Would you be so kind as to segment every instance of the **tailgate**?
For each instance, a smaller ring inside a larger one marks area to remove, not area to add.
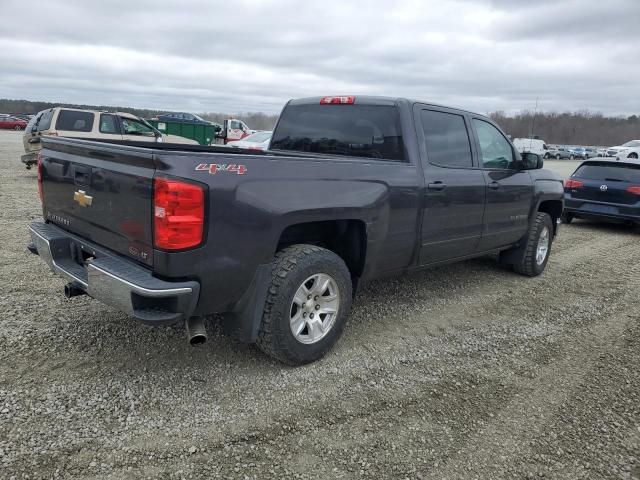
[[[153,236],[152,227],[153,177],[155,171],[152,150],[143,148],[57,138],[59,139],[43,139],[42,167],[43,213],[46,220],[95,243],[149,266],[153,265]]]

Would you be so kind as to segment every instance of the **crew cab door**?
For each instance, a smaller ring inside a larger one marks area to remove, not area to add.
[[[486,204],[482,237],[479,247],[480,252],[507,246],[519,240],[527,232],[529,224],[529,214],[533,200],[533,182],[528,171],[522,169],[522,163],[518,158],[514,149],[506,137],[495,125],[481,118],[473,118],[472,123],[480,164],[486,183]]]
[[[414,112],[425,178],[423,198],[423,213],[419,264],[425,265],[473,254],[477,249],[481,237],[485,204],[486,187],[483,172],[474,165],[475,144],[471,141],[469,120],[458,111],[417,105]]]

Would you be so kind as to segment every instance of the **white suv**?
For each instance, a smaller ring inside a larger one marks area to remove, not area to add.
[[[607,156],[615,157],[618,159],[638,159],[640,156],[640,140],[632,140],[620,146],[610,147],[607,151]]]

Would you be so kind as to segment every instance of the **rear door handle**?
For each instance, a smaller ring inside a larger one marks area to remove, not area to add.
[[[501,183],[494,181],[488,184],[488,188],[495,190],[499,189]]]
[[[429,183],[427,187],[430,190],[438,191],[442,191],[446,189],[447,185],[440,181],[437,181],[433,183]]]

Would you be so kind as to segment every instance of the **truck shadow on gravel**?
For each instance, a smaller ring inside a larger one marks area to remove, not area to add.
[[[56,283],[43,290],[37,312],[30,312],[29,317],[41,315],[44,304],[49,305],[42,321],[33,322],[33,331],[23,331],[19,341],[22,345],[20,354],[32,357],[42,356],[43,369],[47,368],[44,358],[55,357],[62,358],[77,357],[70,362],[79,364],[87,362],[109,368],[110,363],[119,369],[139,370],[214,363],[229,363],[240,367],[259,364],[277,370],[289,368],[271,359],[254,346],[241,343],[222,333],[219,315],[207,318],[208,342],[202,346],[192,347],[187,344],[186,331],[182,325],[156,328],[144,325],[88,297],[80,297],[52,302],[49,295],[59,293],[63,283],[52,279]],[[421,315],[432,301],[441,303],[457,296],[489,279],[503,277],[521,278],[498,264],[492,256],[475,259],[400,276],[373,281],[358,291],[344,337],[338,342],[339,354],[329,354],[330,363],[350,349],[360,347],[362,338],[375,342],[371,330],[382,336],[396,328],[398,315],[408,316]],[[417,322],[422,322],[421,330],[433,335],[443,334],[443,326],[439,321],[415,317]],[[7,351],[13,350],[11,335],[8,339]]]
[[[25,335],[23,341],[34,346],[25,352],[32,355],[42,350],[45,357],[63,357],[78,365],[92,364],[92,368],[134,372],[159,372],[167,368],[205,368],[211,364],[222,364],[242,368],[281,370],[289,368],[263,354],[256,346],[240,343],[222,332],[219,315],[210,317],[205,321],[210,338],[206,344],[194,347],[187,344],[186,333],[183,325],[155,328],[144,325],[91,299],[70,299],[70,306],[63,315],[53,310],[50,319],[40,327],[45,330]],[[432,335],[442,335],[447,328],[436,319],[427,319],[420,317],[425,311],[425,299],[440,304],[453,299],[490,278],[509,275],[509,271],[498,265],[493,258],[486,257],[394,278],[374,281],[361,289],[356,298],[349,323],[335,351],[315,365],[335,363],[350,350],[363,348],[362,342],[388,341],[394,337],[398,315],[407,316],[420,323],[420,331]],[[372,327],[376,333],[371,335]]]

